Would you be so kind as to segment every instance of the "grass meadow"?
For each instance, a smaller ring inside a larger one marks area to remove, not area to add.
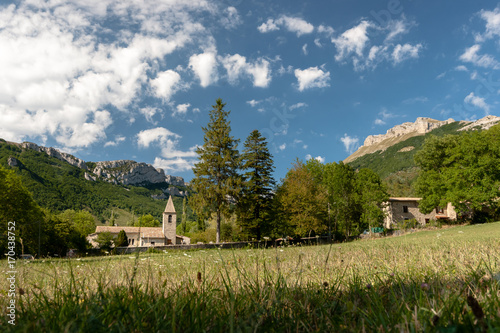
[[[369,332],[415,331],[462,332],[500,332],[500,222],[480,225],[462,226],[423,231],[396,237],[329,245],[256,249],[176,251],[115,256],[68,259],[51,259],[17,262],[17,317],[15,326],[9,325],[7,315],[0,317],[0,331],[39,332],[338,332],[346,331]],[[5,309],[9,300],[7,296],[8,282],[4,277],[0,282],[0,306]],[[4,259],[0,268],[5,274],[8,270],[7,263]]]

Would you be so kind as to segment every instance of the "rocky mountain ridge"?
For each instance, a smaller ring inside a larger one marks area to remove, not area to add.
[[[29,149],[45,153],[49,156],[59,159],[81,169],[85,170],[85,179],[91,181],[95,181],[99,179],[110,183],[117,184],[138,186],[152,184],[162,184],[185,187],[186,185],[183,178],[178,176],[166,175],[163,169],[154,167],[150,164],[128,160],[105,161],[97,162],[87,162],[72,155],[51,147],[45,147],[29,142],[18,143],[8,142],[26,150]],[[164,192],[175,195],[185,195],[185,191],[180,191],[176,188],[165,186]],[[14,165],[21,162],[13,159],[8,163]]]
[[[344,160],[344,163],[349,163],[364,155],[373,153],[378,151],[383,152],[389,147],[415,136],[421,136],[442,126],[457,122],[451,118],[447,120],[441,121],[425,117],[418,117],[415,122],[406,122],[389,129],[386,134],[370,135],[366,138],[363,145],[357,149],[354,153]],[[460,123],[464,125],[460,130],[480,129],[487,129],[500,122],[500,117],[492,116],[491,115],[475,121],[460,121]]]

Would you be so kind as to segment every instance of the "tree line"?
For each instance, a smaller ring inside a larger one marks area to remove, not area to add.
[[[426,214],[438,206],[445,207],[450,201],[462,218],[469,219],[475,222],[481,222],[499,217],[498,203],[500,196],[500,124],[486,130],[464,131],[457,135],[447,135],[443,137],[432,136],[426,140],[422,150],[415,155],[415,161],[420,170],[415,186],[417,192],[422,198],[419,204],[420,210]]]
[[[341,235],[347,238],[357,235],[366,228],[382,226],[384,214],[382,209],[389,196],[378,175],[369,169],[355,170],[342,162],[323,164],[315,160],[297,161],[278,185],[273,177],[274,163],[265,139],[258,130],[253,130],[245,141],[242,153],[238,151],[239,140],[232,137],[229,118],[230,112],[223,108],[227,105],[218,98],[210,113],[210,120],[207,126],[202,128],[204,135],[204,144],[197,149],[198,161],[193,168],[194,178],[191,183],[195,193],[189,202],[200,220],[215,219],[216,229],[216,242],[220,242],[222,220],[236,219],[239,239],[260,239],[264,237],[275,238],[285,236],[301,236],[327,234]]]
[[[0,166],[0,253],[5,253],[8,246],[7,227],[9,222],[15,222],[15,246],[17,254],[26,253],[35,254],[39,257],[47,255],[66,255],[67,250],[71,248],[85,251],[87,247],[86,235],[95,231],[95,220],[91,213],[84,211],[67,210],[56,213],[51,212],[45,208],[41,208],[33,199],[32,195],[22,183],[21,178],[12,171]]]

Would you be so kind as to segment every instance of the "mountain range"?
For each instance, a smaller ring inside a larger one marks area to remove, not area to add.
[[[43,147],[30,142],[18,143],[10,142],[0,139],[0,165],[13,170],[20,176],[24,184],[31,192],[35,201],[42,207],[55,211],[62,211],[67,209],[82,210],[88,210],[102,222],[121,215],[124,223],[140,215],[147,214],[160,218],[169,195],[174,195],[174,204],[178,211],[182,211],[182,197],[188,195],[188,189],[183,178],[165,174],[163,170],[155,168],[151,165],[129,160],[94,162],[87,162],[71,155],[50,147]]]
[[[372,135],[366,138],[363,145],[343,161],[356,169],[369,168],[376,172],[388,186],[389,194],[393,196],[415,196],[412,185],[418,175],[418,170],[414,161],[414,156],[421,148],[426,138],[431,135],[442,136],[449,134],[457,134],[465,130],[486,130],[500,122],[500,117],[490,115],[475,121],[457,121],[450,119],[443,121],[420,117],[414,123],[409,122],[398,125],[388,130],[386,134]]]

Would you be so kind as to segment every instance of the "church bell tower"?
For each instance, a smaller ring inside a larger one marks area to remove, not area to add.
[[[176,243],[176,213],[174,205],[172,200],[172,196],[170,196],[167,203],[166,207],[163,213],[163,232],[164,236],[168,239],[167,243],[175,245]]]

